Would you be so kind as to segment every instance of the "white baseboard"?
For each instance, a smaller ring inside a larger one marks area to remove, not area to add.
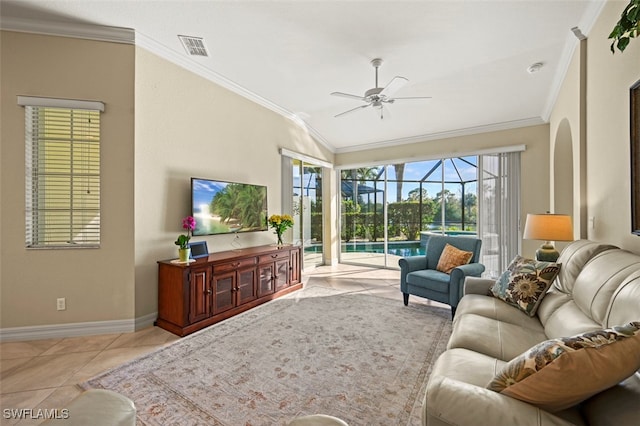
[[[135,327],[134,327],[136,331],[153,325],[157,318],[157,312],[155,312],[141,317],[135,318]]]
[[[129,333],[153,325],[158,313],[153,313],[138,318],[127,320],[118,320],[87,322],[36,326],[5,328],[0,329],[0,342],[34,340],[57,338],[76,337],[80,336],[106,334]]]

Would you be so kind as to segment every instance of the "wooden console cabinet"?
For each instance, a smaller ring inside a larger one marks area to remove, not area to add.
[[[244,249],[214,253],[189,264],[178,264],[169,260],[159,261],[158,302],[158,316],[156,325],[180,336],[186,335],[278,297],[301,288],[301,246],[262,246]]]

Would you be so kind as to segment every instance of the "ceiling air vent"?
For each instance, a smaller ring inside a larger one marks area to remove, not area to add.
[[[179,38],[188,54],[194,56],[200,56],[207,57],[209,56],[203,38],[197,37],[178,35]]]

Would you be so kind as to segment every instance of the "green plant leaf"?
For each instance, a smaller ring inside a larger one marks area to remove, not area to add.
[[[624,9],[619,20],[614,27],[608,38],[613,40],[610,49],[614,54],[616,46],[622,53],[628,45],[631,38],[635,38],[640,30],[640,0],[630,0],[628,5]]]
[[[628,37],[621,37],[618,42],[617,45],[617,47],[622,53],[628,45],[630,41],[630,38]]]

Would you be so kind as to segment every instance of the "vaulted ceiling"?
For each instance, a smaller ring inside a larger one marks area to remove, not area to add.
[[[76,24],[120,27],[134,29],[137,43],[200,73],[217,82],[306,126],[319,141],[335,152],[345,152],[387,145],[538,124],[547,121],[571,55],[578,43],[572,27],[587,35],[605,0],[594,0],[340,1],[122,0],[1,0],[0,9],[4,29],[14,19],[56,22],[72,26]],[[379,87],[383,87],[397,75],[409,80],[392,95],[399,97],[432,97],[384,103],[383,119],[377,107],[360,108],[339,118],[334,115],[366,104],[361,100],[329,95],[335,91],[361,96],[375,86],[375,70],[370,63],[376,57],[384,60],[379,70]],[[209,57],[189,56],[177,36],[186,35],[202,38]],[[527,70],[534,64],[542,64],[534,73]]]

